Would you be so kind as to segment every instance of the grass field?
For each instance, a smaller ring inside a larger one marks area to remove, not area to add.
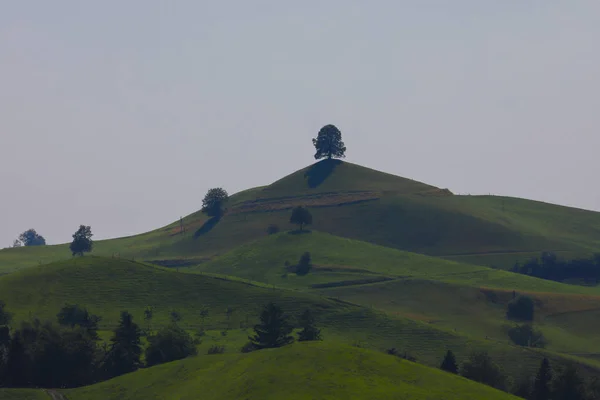
[[[111,336],[107,330],[115,327],[120,310],[129,310],[141,326],[145,326],[142,313],[146,306],[153,306],[155,316],[152,322],[154,330],[166,323],[171,310],[178,310],[184,316],[181,325],[193,334],[202,328],[207,331],[198,350],[203,354],[211,344],[225,345],[228,352],[237,353],[246,342],[251,327],[256,321],[262,307],[269,301],[277,302],[293,319],[307,308],[313,309],[328,341],[374,349],[381,351],[395,346],[414,355],[425,365],[436,366],[447,348],[453,349],[460,360],[476,349],[488,351],[504,366],[509,375],[516,375],[523,371],[533,372],[542,357],[542,353],[509,345],[506,339],[487,338],[474,332],[454,331],[450,325],[438,325],[428,323],[413,313],[395,313],[380,307],[375,296],[365,303],[357,297],[348,299],[362,302],[362,305],[336,300],[345,296],[311,290],[309,292],[271,287],[218,277],[185,273],[126,260],[88,256],[33,268],[0,277],[0,292],[9,310],[15,314],[15,323],[32,318],[55,320],[56,313],[66,303],[76,303],[103,317],[100,325],[102,338],[106,340]],[[200,317],[201,308],[209,309],[209,316],[203,321]],[[593,360],[583,361],[591,370],[598,368]],[[565,361],[559,353],[552,356],[558,365]],[[229,308],[234,311],[228,316],[225,311]],[[519,359],[519,365],[514,364],[514,359]]]
[[[268,399],[400,399],[423,400],[510,399],[515,398],[493,389],[441,371],[368,350],[326,343],[294,344],[280,349],[261,351],[243,355],[222,355],[197,357],[140,371],[82,389],[64,391],[71,400],[145,399],[196,399],[200,397],[207,400]]]

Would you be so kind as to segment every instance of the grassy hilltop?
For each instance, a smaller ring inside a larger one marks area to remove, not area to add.
[[[489,196],[457,196],[447,190],[337,160],[325,160],[287,176],[270,185],[244,191],[230,197],[227,214],[219,220],[211,219],[198,212],[184,218],[186,233],[180,233],[179,221],[151,232],[135,236],[96,242],[95,254],[109,256],[113,254],[147,260],[189,259],[193,262],[200,262],[266,235],[265,231],[268,224],[276,224],[283,228],[289,227],[289,209],[298,205],[308,206],[314,216],[314,229],[332,234],[408,251],[449,258],[480,265],[510,266],[515,260],[528,258],[542,251],[553,251],[566,256],[587,255],[600,249],[600,213],[520,199]],[[69,253],[66,245],[0,250],[0,273],[67,258]]]

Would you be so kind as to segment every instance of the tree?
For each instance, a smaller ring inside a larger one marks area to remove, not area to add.
[[[287,318],[283,313],[282,309],[270,301],[264,308],[260,317],[260,323],[254,326],[255,335],[248,337],[256,349],[277,348],[292,343],[294,339],[290,334],[294,328],[289,323]]]
[[[328,159],[345,157],[346,148],[341,138],[341,132],[336,126],[329,124],[320,129],[317,137],[312,140],[316,150],[315,159],[328,158]]]
[[[312,267],[311,258],[311,256],[309,252],[305,252],[301,257],[298,264],[296,268],[296,274],[299,275],[305,275],[309,273]]]
[[[206,213],[209,216],[218,218],[222,216],[224,212],[224,205],[228,199],[228,193],[222,188],[212,188],[208,190],[208,191],[203,200],[202,208],[202,212]]]
[[[274,224],[270,224],[267,228],[267,233],[270,235],[277,234],[280,230],[278,226],[279,225]]]
[[[187,332],[175,324],[172,324],[160,330],[156,335],[149,337],[149,345],[145,352],[147,366],[151,366],[181,359],[197,354],[196,348],[192,338]]]
[[[448,350],[439,368],[445,371],[455,374],[459,373],[458,372],[458,365],[457,365],[455,356],[451,350]]]
[[[202,326],[201,330],[202,329],[204,329],[205,325],[205,320],[209,315],[209,309],[206,307],[202,307],[200,311],[200,315]]]
[[[73,256],[78,255],[83,256],[83,252],[92,252],[93,242],[91,238],[93,235],[91,231],[91,227],[89,226],[80,225],[79,229],[73,234],[73,240],[70,245],[70,249]]]
[[[543,335],[540,331],[534,330],[532,324],[523,324],[521,325],[517,325],[513,327],[508,330],[508,335],[512,342],[517,345],[527,347],[544,348],[546,344],[546,341]]]
[[[0,300],[0,326],[9,325],[12,319],[12,314],[6,310],[6,305],[4,301]]]
[[[22,242],[20,240],[16,239],[15,239],[12,246],[11,247],[15,248],[22,247]]]
[[[550,385],[552,378],[552,373],[548,359],[544,358],[536,375],[531,396],[531,400],[550,400]]]
[[[61,309],[57,315],[58,323],[63,326],[68,326],[71,328],[78,326],[87,331],[90,336],[95,339],[98,339],[97,331],[98,329],[98,324],[101,320],[101,317],[89,313],[87,309],[76,304],[72,305],[67,304]]]
[[[487,352],[474,352],[462,366],[461,375],[468,379],[488,385],[496,388],[502,390],[505,388],[506,378],[498,365],[493,362]]]
[[[574,366],[568,366],[560,372],[552,383],[551,396],[549,397],[553,400],[585,400],[585,391],[583,381],[577,370]]]
[[[302,329],[298,334],[298,341],[315,341],[322,340],[320,329],[317,328],[315,324],[315,320],[310,309],[306,309],[300,318],[300,326]]]
[[[534,303],[533,299],[527,296],[519,296],[509,302],[506,315],[507,319],[511,320],[522,321],[533,321],[534,315]]]
[[[294,224],[299,225],[300,231],[304,230],[303,229],[304,225],[308,225],[312,224],[312,216],[310,212],[305,207],[299,206],[293,209],[292,214],[290,218],[290,223]]]
[[[148,335],[151,331],[152,325],[153,312],[153,308],[151,306],[147,306],[144,311],[144,319],[146,323],[147,329],[147,331]]]
[[[104,367],[107,377],[114,377],[137,370],[141,366],[140,357],[142,353],[141,340],[141,331],[137,324],[133,322],[133,316],[126,311],[122,311],[118,327],[115,329],[113,337],[111,339],[111,346],[106,357]]]
[[[44,237],[40,235],[33,229],[29,229],[19,235],[19,241],[25,246],[38,246],[47,244]]]

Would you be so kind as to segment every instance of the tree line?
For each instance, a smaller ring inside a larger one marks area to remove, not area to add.
[[[535,375],[530,377],[525,376],[509,388],[509,381],[502,369],[492,359],[487,352],[473,352],[460,368],[452,351],[448,350],[439,368],[452,374],[459,374],[466,378],[513,394],[528,400],[591,400],[600,399],[600,380],[596,379],[587,382],[574,365],[569,365],[557,370],[553,370],[548,359],[543,359]]]
[[[178,325],[181,315],[173,310],[170,314],[170,323],[155,332],[149,331],[153,312],[150,308],[146,309],[144,317],[149,326],[146,332],[135,323],[132,315],[126,311],[121,312],[117,327],[113,331],[109,343],[102,343],[98,334],[98,325],[102,318],[89,312],[86,308],[76,305],[66,305],[57,313],[55,321],[43,321],[36,319],[22,323],[18,329],[11,329],[12,314],[7,310],[4,302],[0,301],[0,387],[22,387],[70,388],[92,384],[147,367],[182,359],[197,354],[197,346],[200,342]],[[281,308],[273,303],[268,303],[260,314],[260,322],[254,326],[254,334],[249,336],[249,342],[242,348],[243,352],[279,347],[292,343],[295,339],[291,334],[295,328]],[[321,333],[310,310],[305,310],[299,319],[298,341],[322,340]],[[212,346],[207,354],[224,353],[224,346]],[[142,336],[147,336],[148,345],[144,349],[142,343]]]
[[[572,260],[560,260],[555,253],[549,252],[543,252],[539,258],[533,258],[523,263],[516,262],[510,271],[543,279],[561,282],[572,281],[579,281],[588,284],[598,284],[600,281],[600,253],[596,254],[589,258],[583,258]]]

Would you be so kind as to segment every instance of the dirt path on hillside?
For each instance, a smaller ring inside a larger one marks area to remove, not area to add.
[[[55,390],[45,390],[46,394],[48,394],[52,400],[68,400],[66,396],[59,392]]]

